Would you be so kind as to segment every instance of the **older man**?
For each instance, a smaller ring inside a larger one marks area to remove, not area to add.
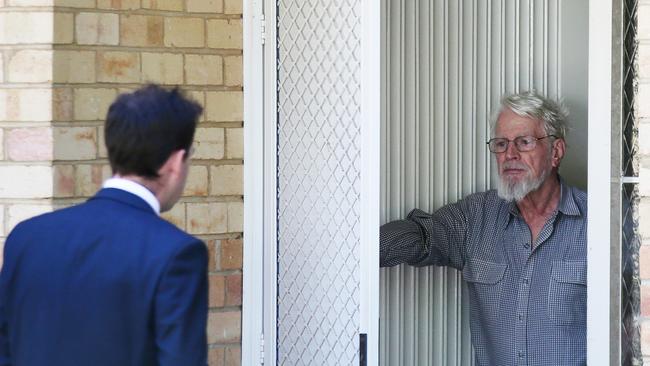
[[[381,266],[391,266],[403,263],[420,266],[427,265],[451,266],[461,271],[469,289],[471,333],[477,365],[586,365],[586,271],[587,199],[585,193],[564,183],[557,172],[565,152],[566,113],[561,106],[532,92],[504,96],[488,146],[497,161],[499,177],[497,189],[471,195],[457,202],[443,207],[431,215],[415,208],[404,220],[394,221],[381,226]]]

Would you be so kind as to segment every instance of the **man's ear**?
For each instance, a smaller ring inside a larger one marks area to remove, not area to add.
[[[552,149],[552,166],[557,168],[558,167],[559,167],[561,161],[565,153],[566,145],[566,144],[564,139],[557,139],[553,142]]]
[[[170,173],[175,174],[179,174],[182,170],[185,158],[186,150],[182,149],[172,152],[172,153],[159,170],[158,173],[161,176],[165,176]]]

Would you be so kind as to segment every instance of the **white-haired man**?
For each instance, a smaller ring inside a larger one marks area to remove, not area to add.
[[[394,221],[381,226],[380,253],[382,267],[405,263],[419,266],[428,265],[451,266],[461,271],[469,289],[471,336],[477,365],[586,365],[586,339],[587,199],[585,193],[564,183],[557,172],[566,149],[565,140],[567,114],[562,106],[531,91],[504,97],[493,128],[493,137],[487,143],[497,162],[499,179],[497,190],[473,194],[457,202],[443,207],[431,215],[415,208],[404,220]]]

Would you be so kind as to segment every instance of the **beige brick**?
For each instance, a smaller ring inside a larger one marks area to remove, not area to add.
[[[11,179],[0,179],[0,197],[5,198],[26,198],[30,199],[47,198],[52,197],[53,190],[52,177],[52,166],[13,166],[0,166],[0,177],[11,177]]]
[[[117,45],[119,42],[119,17],[117,14],[105,13],[80,13],[76,16],[75,25],[76,42],[79,44],[90,45]]]
[[[54,4],[54,0],[7,0],[7,5],[10,6],[14,6],[18,7],[25,6],[23,7],[36,6],[53,6]]]
[[[225,353],[225,362],[224,366],[241,366],[241,348],[237,346],[233,346],[235,347],[230,347],[226,348]]]
[[[638,60],[637,58],[639,73],[639,79],[650,79],[650,44],[639,44],[638,47]]]
[[[638,123],[638,131],[639,155],[646,155],[650,156],[650,123]]]
[[[224,362],[225,350],[225,349],[220,347],[218,348],[212,348],[208,349],[208,365],[211,366],[225,366]]]
[[[233,274],[226,277],[226,306],[238,306],[242,305],[242,274]]]
[[[55,44],[71,44],[74,40],[74,15],[71,13],[55,13],[53,18],[54,24],[53,36],[53,40]]]
[[[644,320],[642,321],[641,322],[641,350],[644,355],[646,355],[650,354],[650,320]]]
[[[220,270],[241,270],[243,267],[243,241],[240,239],[231,239],[229,240],[221,240]]]
[[[242,24],[241,20],[212,19],[207,21],[208,47],[212,48],[227,49],[242,49],[242,39],[243,37]]]
[[[163,17],[159,16],[127,15],[122,15],[120,21],[120,41],[121,45],[126,46],[151,47],[159,47],[163,45]]]
[[[0,129],[0,160],[4,160],[4,139],[3,134],[4,136],[4,131],[1,127]]]
[[[168,47],[204,47],[205,43],[204,24],[204,20],[200,18],[189,18],[175,17],[173,18],[166,18],[164,22],[165,31],[164,32],[164,45]]]
[[[227,232],[227,225],[228,203],[218,202],[214,203],[187,203],[187,231],[192,234],[214,234]]]
[[[225,289],[226,279],[224,275],[208,275],[209,283],[209,307],[223,307],[225,304],[225,297],[226,293]]]
[[[161,53],[142,53],[142,82],[153,82],[163,84],[183,84],[183,57],[181,54]]]
[[[650,38],[650,4],[645,4],[638,6],[637,15],[638,16],[637,21],[638,27],[637,31],[640,38]]]
[[[224,156],[224,128],[197,128],[195,136],[194,146],[195,148],[194,159],[222,159]]]
[[[83,8],[94,8],[95,6],[95,0],[54,0],[55,7],[56,6],[66,7]]]
[[[650,199],[646,198],[640,199],[639,208],[639,215],[641,219],[641,222],[639,226],[639,233],[642,238],[650,238],[650,226],[646,221],[645,223],[645,218],[650,218]],[[648,263],[648,270],[650,271],[650,260]],[[647,278],[650,279],[650,272],[649,275]]]
[[[51,212],[53,209],[51,204],[43,204],[39,205],[31,204],[14,204],[8,206],[7,212],[6,225],[6,231],[9,232],[19,223],[30,218],[40,215],[44,213]]]
[[[226,157],[229,159],[243,159],[244,146],[243,139],[243,128],[227,128],[226,131]]]
[[[34,89],[20,89],[0,90],[0,120],[17,121],[28,121],[32,122],[43,121],[51,121],[52,115],[52,89]]]
[[[210,121],[243,121],[243,92],[208,92],[206,95],[206,118]]]
[[[207,196],[208,192],[208,171],[207,167],[203,166],[190,166],[187,179],[185,188],[182,196]]]
[[[108,156],[105,140],[104,126],[102,126],[98,128],[98,142],[97,140],[98,148],[98,157],[101,158],[107,158]]]
[[[75,192],[75,170],[73,165],[54,165],[53,169],[54,171],[54,197],[58,198],[65,197],[73,197]]]
[[[243,194],[243,165],[221,165],[212,167],[211,166],[210,173],[211,178],[210,181],[210,195],[239,195]]]
[[[214,14],[217,13],[223,13],[223,0],[187,0],[187,12],[210,13]]]
[[[221,56],[213,55],[185,55],[185,67],[186,83],[193,85],[221,85],[223,82],[223,60]]]
[[[139,54],[134,52],[106,51],[97,53],[97,78],[99,82],[132,83],[140,82],[140,61]]]
[[[53,88],[52,113],[52,117],[54,121],[70,121],[73,119],[73,115],[74,111],[73,106],[74,93],[72,88]]]
[[[224,76],[225,81],[225,85],[230,86],[243,86],[243,75],[242,60],[242,56],[229,56],[224,58],[225,67]]]
[[[54,158],[57,160],[86,160],[95,159],[97,155],[96,141],[97,139],[95,127],[55,127],[54,132],[54,138],[55,142],[54,151]]]
[[[78,51],[56,50],[54,53],[53,73],[55,83],[94,83],[96,74],[95,63],[95,52],[91,51]]]
[[[117,93],[114,89],[98,88],[80,88],[74,90],[74,120],[105,120],[106,114],[110,105],[116,97]]]
[[[53,16],[51,12],[8,12],[4,13],[0,13],[0,38],[0,44],[50,44],[53,39]]]
[[[224,13],[227,14],[242,14],[243,12],[242,8],[243,4],[243,0],[224,0]]]
[[[208,343],[239,343],[241,340],[241,312],[237,311],[230,312],[224,312],[208,313],[208,324],[207,335]]]
[[[186,210],[184,203],[179,202],[174,205],[169,211],[164,212],[161,216],[166,220],[183,230],[187,229],[186,228],[185,212]]]
[[[146,9],[166,10],[173,11],[183,11],[183,0],[142,0],[142,7]]]
[[[202,106],[205,107],[205,93],[201,91],[187,91],[186,89],[186,95],[193,100],[197,102]],[[204,121],[205,121],[205,112],[204,110],[200,117],[199,118],[199,122]]]
[[[4,61],[2,52],[0,52],[0,83],[4,81]]]
[[[639,165],[639,176],[640,180],[639,187],[639,192],[642,197],[650,197],[650,155],[642,155],[639,160],[640,164]],[[647,219],[650,220],[650,217]],[[643,124],[640,125],[643,126]]]
[[[647,101],[650,101],[650,83],[643,83],[638,85],[638,92],[636,100],[637,109],[639,118],[650,118],[650,103]]]
[[[53,154],[53,150],[52,129],[48,127],[20,128],[7,130],[7,137],[6,142],[8,159],[15,161],[45,161],[52,160]]]
[[[216,252],[217,252],[216,248],[218,240],[214,239],[210,239],[212,240],[205,240],[205,243],[207,247],[208,253],[208,272],[212,272],[216,270],[217,270],[216,261]]]
[[[52,81],[52,50],[22,50],[17,52],[9,57],[7,79],[9,82],[38,83],[43,83]]]
[[[243,202],[231,202],[228,206],[228,232],[243,232]]]
[[[140,0],[97,0],[97,7],[100,9],[105,9],[126,10],[132,10],[140,8]]]
[[[79,197],[88,197],[94,195],[101,187],[104,180],[108,178],[103,176],[103,165],[76,164],[75,181],[75,196]]]

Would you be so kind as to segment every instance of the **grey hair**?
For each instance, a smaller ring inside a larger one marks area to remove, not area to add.
[[[568,110],[561,102],[557,102],[542,96],[533,91],[524,92],[507,95],[501,98],[501,108],[496,114],[492,116],[492,133],[494,133],[496,126],[496,122],[501,111],[505,108],[509,109],[519,116],[536,119],[542,121],[544,129],[547,135],[553,135],[564,140],[568,129]]]

